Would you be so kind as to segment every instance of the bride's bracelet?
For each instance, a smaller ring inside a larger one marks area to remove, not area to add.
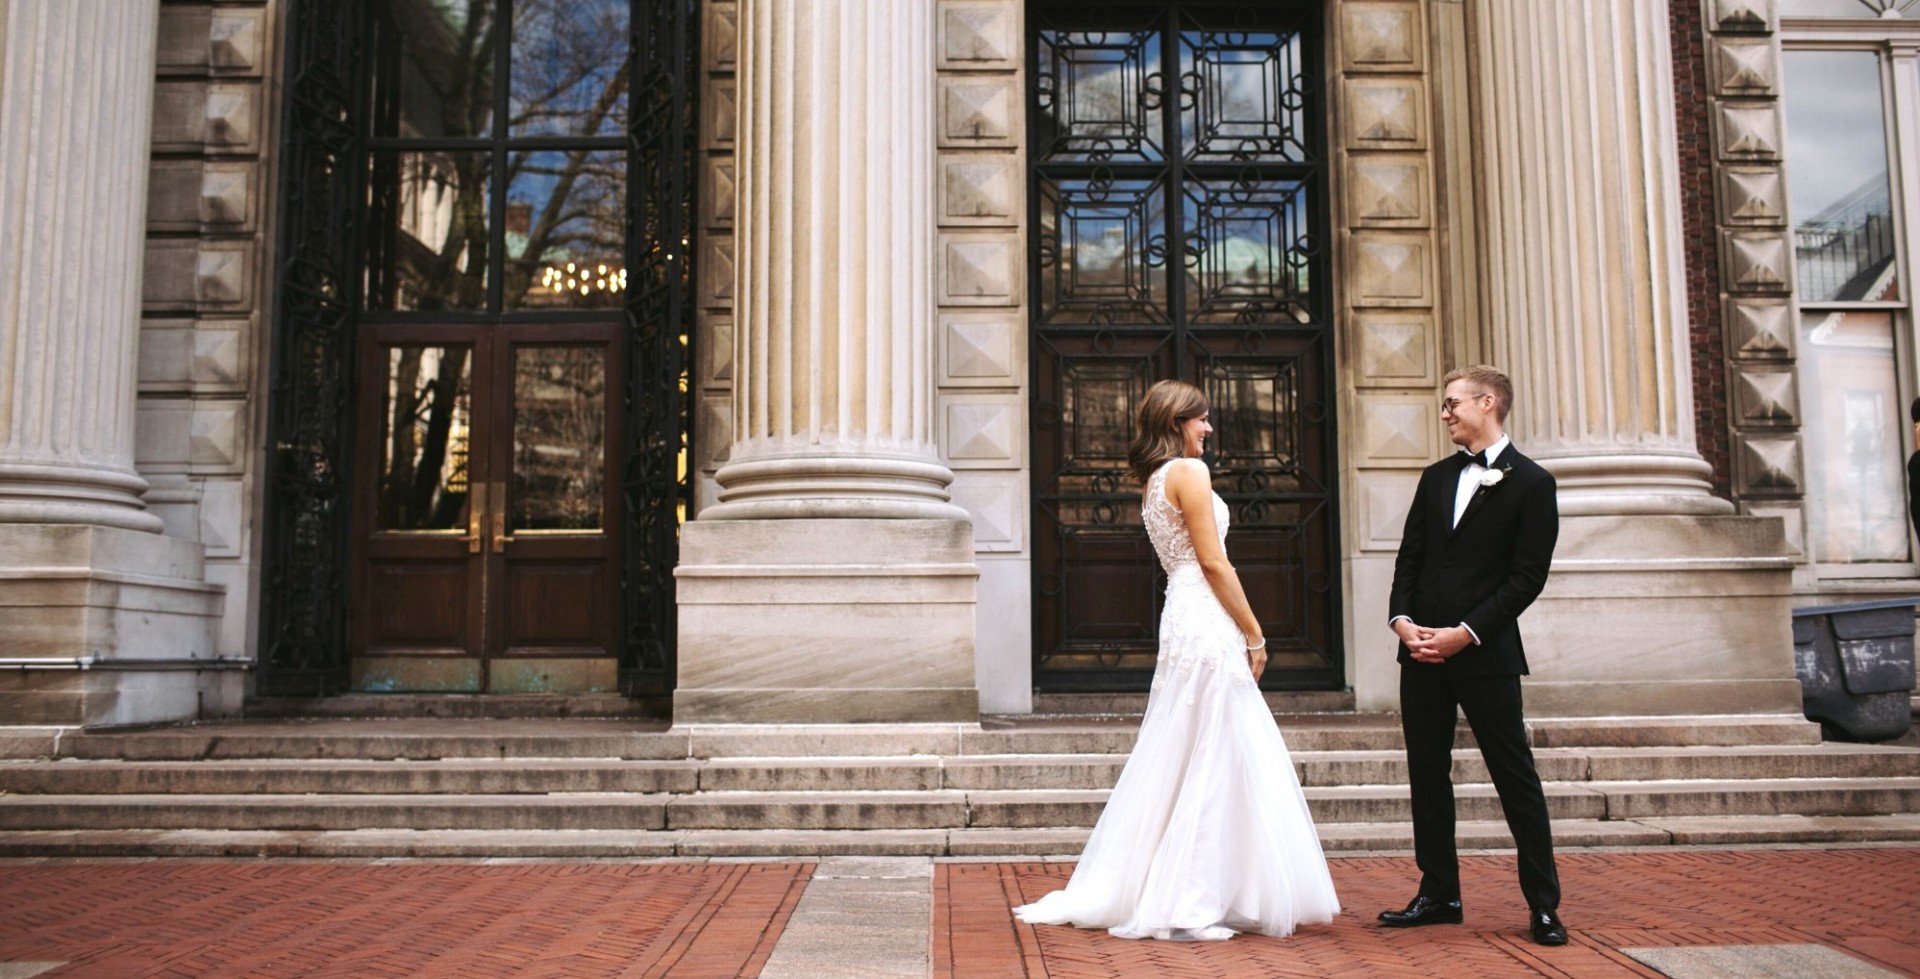
[[[1256,651],[1264,649],[1266,647],[1267,641],[1264,636],[1257,645],[1248,645],[1245,647],[1247,651]]]

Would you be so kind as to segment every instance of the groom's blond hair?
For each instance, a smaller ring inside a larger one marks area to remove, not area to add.
[[[1486,365],[1473,365],[1454,369],[1445,376],[1442,383],[1443,389],[1456,380],[1465,379],[1495,396],[1494,414],[1503,425],[1513,402],[1513,389],[1510,379],[1497,367]]]

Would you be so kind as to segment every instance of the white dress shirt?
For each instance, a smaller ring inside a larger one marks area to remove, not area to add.
[[[1480,477],[1490,467],[1484,467],[1475,462],[1469,462],[1462,470],[1458,480],[1453,515],[1453,526],[1457,526],[1479,486]],[[1487,448],[1486,455],[1489,465],[1497,461],[1498,456],[1510,445],[1510,438],[1503,434],[1498,440]],[[1464,621],[1458,625],[1467,632],[1473,645],[1481,645],[1481,639]],[[1390,626],[1409,616],[1399,615],[1390,620]]]
[[[1459,476],[1453,513],[1453,526],[1457,526],[1479,486],[1480,478],[1489,468],[1470,461],[1462,470]],[[1497,441],[1487,448],[1486,455],[1489,464],[1496,462],[1499,455],[1510,443],[1510,439],[1503,434]]]

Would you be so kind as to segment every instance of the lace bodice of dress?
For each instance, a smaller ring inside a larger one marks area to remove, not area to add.
[[[1171,502],[1165,491],[1166,477],[1174,460],[1164,464],[1150,476],[1144,496],[1142,511],[1143,520],[1163,569],[1170,576],[1183,567],[1198,567],[1197,557],[1182,514]],[[1217,530],[1223,549],[1228,529],[1228,508],[1216,492],[1211,497]]]

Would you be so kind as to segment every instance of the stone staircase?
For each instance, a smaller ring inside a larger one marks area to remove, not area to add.
[[[981,725],[733,726],[678,727],[628,718],[260,720],[122,732],[0,728],[0,855],[492,856],[619,857],[881,854],[1010,856],[1077,854],[1132,746],[1136,716],[989,719]],[[1561,846],[1920,841],[1920,748],[1820,743],[1817,727],[1795,717],[1727,717],[1534,720],[1531,731]],[[1410,848],[1405,767],[1396,717],[1349,713],[1278,714],[1326,847],[1334,851]],[[1463,724],[1455,760],[1463,848],[1510,846],[1492,788]]]

